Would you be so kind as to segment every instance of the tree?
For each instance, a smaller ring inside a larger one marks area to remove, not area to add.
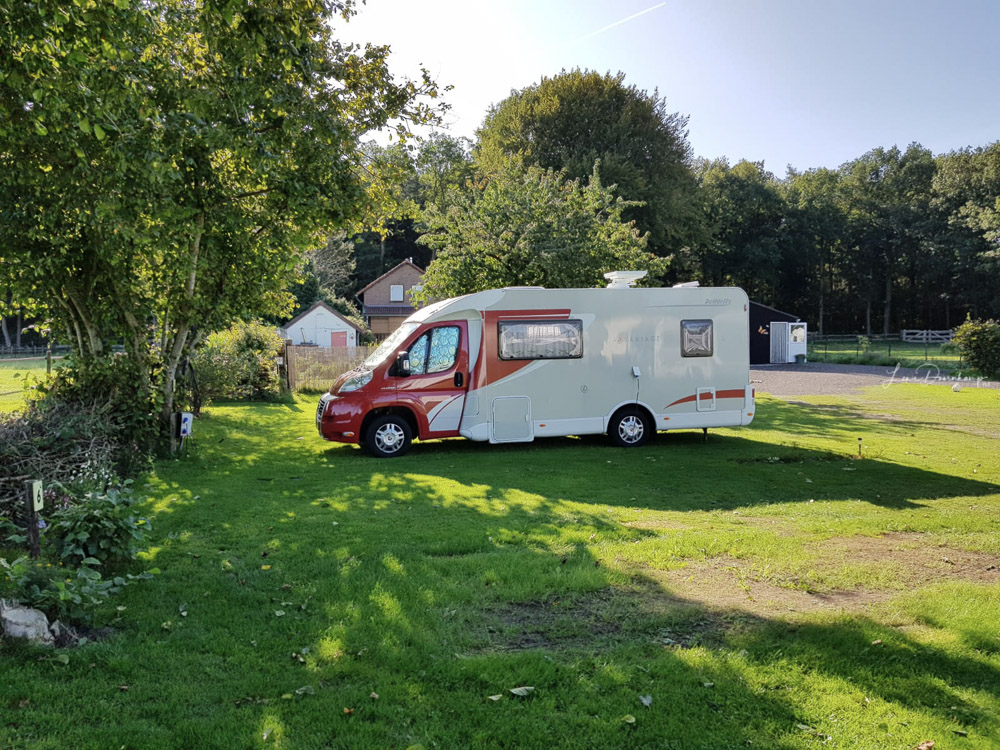
[[[932,235],[930,203],[932,182],[936,166],[931,153],[918,144],[911,144],[903,153],[897,146],[890,149],[877,148],[842,167],[849,221],[852,228],[852,241],[857,253],[856,268],[868,281],[865,295],[866,309],[866,330],[871,333],[871,307],[878,294],[876,284],[881,281],[883,288],[883,332],[887,334],[891,331],[893,293],[908,263],[917,262],[929,249],[929,239]]]
[[[947,242],[953,253],[947,288],[946,311],[953,300],[977,316],[1000,316],[1000,301],[996,292],[1000,284],[1000,141],[985,147],[964,149],[939,156],[932,187],[934,208],[944,213],[948,226]]]
[[[105,356],[110,340],[123,339],[140,375],[139,389],[159,393],[164,416],[172,412],[176,368],[204,335],[237,319],[287,310],[285,287],[304,249],[316,246],[330,231],[350,224],[363,214],[367,199],[360,175],[359,138],[370,129],[389,126],[404,134],[409,122],[435,121],[436,113],[421,100],[438,92],[431,80],[394,82],[387,65],[388,48],[344,46],[331,35],[332,9],[345,20],[353,13],[352,5],[305,0],[258,5],[178,0],[74,4],[42,0],[0,7],[0,59],[5,60],[0,99],[0,267],[18,269],[10,280],[19,299],[36,298],[48,305],[84,362]]]
[[[785,205],[785,218],[783,228],[783,249],[776,303],[784,309],[814,313],[809,318],[817,322],[817,333],[824,333],[830,302],[840,279],[840,264],[843,240],[846,230],[846,219],[840,198],[840,173],[829,169],[816,169],[803,172],[790,172],[780,188]]]
[[[696,203],[696,184],[690,168],[691,151],[687,139],[687,118],[677,113],[669,113],[665,102],[654,89],[652,95],[624,83],[624,74],[600,74],[575,68],[516,92],[490,109],[479,131],[474,153],[477,166],[485,173],[501,170],[510,159],[518,159],[525,165],[565,171],[568,179],[588,180],[596,162],[600,160],[602,181],[617,186],[617,194],[634,203],[625,214],[643,232],[648,232],[650,248],[662,257],[702,238]]]
[[[710,239],[696,250],[694,256],[702,280],[716,285],[731,284],[743,287],[751,296],[772,298],[776,286],[781,252],[780,231],[784,216],[784,203],[778,191],[778,184],[773,175],[765,170],[761,162],[742,161],[731,168],[725,159],[700,164],[701,203],[706,226],[710,228]]]
[[[454,193],[445,211],[428,210],[423,218],[427,231],[420,240],[438,252],[436,260],[431,263],[424,278],[423,298],[440,298],[509,285],[542,285],[548,287],[591,287],[604,283],[604,271],[647,269],[654,275],[663,270],[664,262],[645,250],[646,238],[622,215],[632,204],[614,196],[614,189],[603,185],[596,168],[587,183],[566,179],[562,173],[537,167],[522,168],[512,163],[486,179],[472,191]]]

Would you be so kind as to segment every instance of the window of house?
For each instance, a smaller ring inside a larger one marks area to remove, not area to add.
[[[403,302],[404,294],[404,289],[403,285],[390,285],[390,302]]]
[[[537,320],[533,321],[499,321],[498,326],[498,354],[501,360],[526,360],[579,358],[583,356],[582,322],[578,320]]]
[[[454,365],[457,355],[459,340],[459,328],[455,326],[444,326],[430,330],[418,338],[410,347],[408,353],[411,375],[431,374],[446,371]]]
[[[713,355],[713,322],[709,320],[681,320],[681,352],[683,357],[708,357]]]

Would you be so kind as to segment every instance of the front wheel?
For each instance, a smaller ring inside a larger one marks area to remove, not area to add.
[[[608,435],[613,445],[620,447],[638,447],[647,443],[653,434],[653,425],[644,410],[637,408],[625,408],[616,413],[609,424]]]
[[[407,420],[397,415],[389,414],[377,417],[372,420],[365,433],[365,446],[372,455],[379,458],[395,457],[404,455],[409,449],[412,439],[412,432]]]

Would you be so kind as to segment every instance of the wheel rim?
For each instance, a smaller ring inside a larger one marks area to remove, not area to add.
[[[405,434],[401,426],[395,423],[389,423],[380,427],[375,434],[375,443],[380,450],[386,453],[393,453],[401,449],[405,441]]]
[[[642,420],[638,416],[632,415],[624,418],[619,422],[618,429],[619,436],[624,443],[631,444],[635,444],[642,440],[644,430],[644,426]]]

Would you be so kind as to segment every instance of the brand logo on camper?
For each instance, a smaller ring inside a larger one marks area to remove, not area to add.
[[[619,335],[614,337],[614,343],[633,343],[658,342],[662,340],[661,335]]]
[[[730,304],[730,298],[706,298],[704,304],[709,305],[722,306]]]

